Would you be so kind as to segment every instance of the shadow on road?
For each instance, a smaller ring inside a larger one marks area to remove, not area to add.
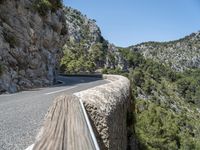
[[[41,91],[45,89],[49,89],[62,87],[67,86],[65,87],[70,87],[83,84],[84,83],[90,83],[102,80],[103,82],[103,78],[102,75],[63,75],[61,76],[62,75],[58,76],[57,77],[56,79],[57,83],[53,85],[39,86],[38,87],[36,86],[32,88],[28,89],[26,89],[19,91],[15,93],[4,93],[3,96],[9,96],[14,95],[14,94],[28,91],[33,92]],[[1,93],[0,95],[2,96]]]
[[[62,76],[58,76],[56,80],[58,80],[56,81],[58,82],[53,85],[47,86],[36,88],[24,90],[25,91],[39,91],[44,89],[45,88],[52,88],[66,86],[73,86],[83,83],[87,83],[103,80],[102,74],[100,77],[100,75],[96,76],[90,75],[92,76],[86,75],[88,76],[83,75],[85,76],[77,75],[68,75],[64,76],[64,75]]]

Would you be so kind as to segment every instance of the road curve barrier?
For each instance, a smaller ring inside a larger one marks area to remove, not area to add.
[[[98,86],[75,94],[83,103],[87,111],[96,137],[100,147],[100,149],[117,150],[127,150],[127,112],[131,102],[131,98],[130,81],[125,77],[117,75],[103,75],[103,78],[110,81],[110,83]]]
[[[76,93],[73,95],[63,95],[58,97],[50,108],[45,118],[44,124],[39,133],[36,139],[35,144],[31,146],[31,150],[100,150],[127,150],[127,113],[129,106],[131,102],[130,85],[130,81],[126,78],[122,76],[116,75],[103,75],[103,79],[111,81],[109,83],[102,85],[83,91]]]

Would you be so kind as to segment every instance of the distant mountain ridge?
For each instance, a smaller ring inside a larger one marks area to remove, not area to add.
[[[139,44],[134,46],[130,46],[129,49],[133,51],[137,51],[141,53],[145,58],[149,58],[154,60],[158,62],[165,63],[167,64],[177,71],[182,71],[189,68],[200,68],[200,30],[199,32],[193,33],[188,36],[185,37],[178,40],[167,42],[147,42]]]
[[[142,54],[146,59],[151,59],[160,63],[166,64],[176,71],[183,71],[190,68],[200,68],[200,31],[189,35],[181,39],[167,42],[146,42],[139,44],[127,47],[128,48],[122,48],[110,43],[102,37],[101,31],[94,19],[90,19],[85,15],[84,15],[79,11],[70,7],[65,8],[66,23],[68,26],[68,42],[65,44],[64,49],[69,51],[74,50],[78,52],[82,51],[83,55],[90,58],[93,52],[98,53],[92,62],[93,62],[95,66],[93,70],[100,68],[118,68],[126,71],[129,66],[127,62],[124,58],[121,52],[121,49],[126,49],[134,52],[138,52]]]

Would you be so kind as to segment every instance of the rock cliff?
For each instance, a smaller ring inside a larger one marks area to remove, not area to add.
[[[55,78],[56,70],[59,61],[62,55],[61,49],[65,42],[66,36],[66,27],[63,14],[63,11],[60,7],[53,11],[50,10],[45,7],[46,9],[45,15],[38,11],[37,8],[40,3],[35,8],[36,0],[1,0],[0,3],[0,68],[1,72],[0,81],[0,92],[15,92],[19,90],[35,87],[39,87],[52,84]],[[41,10],[45,11],[43,8]]]
[[[66,24],[68,25],[69,29],[69,37],[63,49],[64,49],[64,56],[61,62],[61,65],[62,71],[67,72],[71,72],[90,71],[92,72],[98,69],[103,68],[119,68],[124,69],[126,64],[118,49],[115,45],[111,44],[103,38],[100,29],[97,25],[95,20],[91,19],[88,19],[87,17],[77,10],[67,7],[65,8]]]

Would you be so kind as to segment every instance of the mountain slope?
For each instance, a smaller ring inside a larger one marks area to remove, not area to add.
[[[64,56],[61,62],[61,69],[62,71],[67,73],[74,72],[81,72],[79,71],[87,72],[85,71],[93,72],[98,69],[105,68],[103,67],[110,68],[124,68],[125,66],[124,60],[121,56],[121,54],[115,46],[104,39],[98,26],[96,25],[95,20],[89,19],[84,15],[83,15],[77,10],[67,7],[65,8],[66,24],[68,25],[69,31],[68,41],[67,42],[63,48],[64,54]]]
[[[191,35],[187,36],[186,37],[179,40],[167,42],[148,42],[142,43],[134,46],[128,47],[133,51],[139,51],[145,58],[149,58],[161,63],[165,63],[171,66],[174,70],[178,71],[182,71],[189,68],[200,68],[200,32],[196,32],[198,33],[192,33]]]
[[[192,71],[180,73],[177,73],[167,66],[156,62],[151,60],[145,60],[141,54],[141,57],[137,57],[139,64],[132,66],[128,75],[129,79],[132,81],[132,85],[134,100],[135,105],[133,111],[135,118],[133,121],[131,129],[133,134],[132,138],[137,140],[129,140],[132,141],[138,141],[134,143],[137,145],[138,149],[149,149],[147,150],[156,149],[168,149],[173,150],[184,149],[192,149],[196,150],[200,148],[200,119],[199,121],[200,113],[200,104],[199,106],[200,98],[200,85],[198,84],[200,81],[199,75],[200,71],[196,69]]]

